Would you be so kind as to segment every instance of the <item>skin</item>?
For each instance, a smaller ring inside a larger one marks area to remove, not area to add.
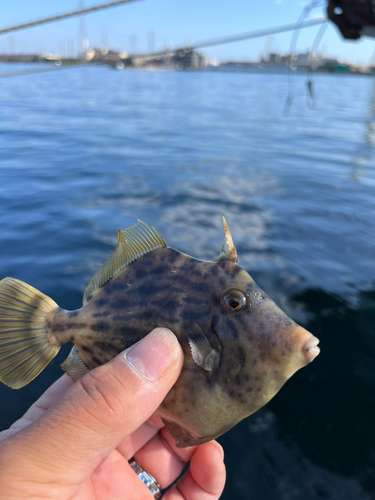
[[[177,449],[172,438],[159,419],[151,416],[178,378],[183,362],[183,353],[175,336],[168,330],[156,329],[133,348],[117,356],[110,362],[91,371],[74,384],[65,374],[8,430],[0,433],[0,488],[2,498],[9,500],[58,500],[110,500],[152,500],[152,495],[130,467],[128,461],[132,456],[150,472],[164,488],[178,477],[186,463],[190,460],[190,466],[185,475],[164,495],[165,500],[214,500],[219,498],[224,487],[225,475],[222,448],[214,441],[198,447]]]
[[[314,337],[287,317],[256,284],[249,274],[232,261],[207,262],[198,260],[167,247],[152,252],[137,260],[98,290],[82,309],[70,312],[59,309],[52,311],[47,318],[48,337],[51,345],[59,346],[68,341],[73,341],[83,363],[90,369],[110,360],[119,352],[138,341],[151,329],[159,326],[171,329],[176,334],[184,353],[184,362],[180,377],[156,412],[163,420],[180,447],[205,443],[221,435],[241,420],[255,412],[274,396],[290,376],[313,359],[304,354],[304,345]],[[206,337],[218,361],[209,372],[192,358],[189,336],[194,328]],[[231,290],[235,290],[244,296],[245,306],[238,311],[229,311],[222,302]]]

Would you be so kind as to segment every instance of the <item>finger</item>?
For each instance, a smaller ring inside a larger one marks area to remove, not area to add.
[[[225,482],[225,466],[223,462],[223,451],[220,445],[216,441],[212,441],[205,444],[198,446],[191,458],[189,469],[185,474],[165,495],[165,500],[214,500],[219,498],[224,488]]]
[[[109,454],[125,436],[130,434],[152,415],[178,377],[182,364],[182,351],[176,338],[169,330],[156,329],[137,344],[115,358],[110,362],[91,371],[74,384],[59,401],[34,422],[17,434],[11,437],[16,454],[23,456],[26,463],[31,460],[52,473],[58,470],[61,478],[65,474],[80,481],[89,475],[103,458]]]
[[[116,448],[122,456],[128,460],[135,455],[136,452],[140,449],[157,434],[164,425],[159,417],[152,416],[143,424],[131,434],[123,439]]]
[[[186,464],[191,458],[197,447],[181,448],[176,448],[174,439],[166,428],[164,428],[141,448],[134,456],[135,460],[156,479],[162,488],[169,486],[181,473]]]
[[[135,500],[149,500],[153,498],[148,488],[129,465],[115,449],[96,469],[90,476],[91,482],[95,492],[96,498],[103,500],[108,499]]]

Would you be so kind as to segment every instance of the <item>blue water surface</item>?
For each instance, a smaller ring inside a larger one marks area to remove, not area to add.
[[[286,75],[197,72],[118,71],[99,67],[83,67],[0,80],[0,277],[11,276],[27,282],[51,296],[62,308],[79,309],[86,284],[117,244],[117,230],[141,219],[158,230],[170,246],[201,259],[212,259],[219,253],[223,240],[222,215],[229,223],[242,265],[280,306],[321,339],[322,353],[316,361],[293,377],[270,404],[219,439],[225,448],[228,479],[223,499],[306,500],[312,499],[357,500],[372,498],[375,493],[375,440],[373,426],[375,403],[375,82],[370,76],[313,76],[314,110],[306,93],[306,75],[295,75],[294,101],[287,116],[283,113],[288,90]],[[61,374],[59,366],[70,349],[65,346],[47,369],[27,387],[17,392],[0,385],[1,414],[0,424],[3,429],[20,416],[36,397]],[[14,70],[16,66],[0,65],[0,72]]]

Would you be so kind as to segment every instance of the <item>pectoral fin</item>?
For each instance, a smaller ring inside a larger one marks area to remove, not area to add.
[[[220,353],[212,347],[206,336],[203,332],[199,325],[194,324],[188,338],[192,356],[195,363],[207,371],[212,371],[218,366],[220,358]]]

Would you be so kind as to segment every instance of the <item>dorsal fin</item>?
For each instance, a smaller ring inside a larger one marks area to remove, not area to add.
[[[225,217],[223,217],[223,221],[225,233],[224,243],[221,252],[215,261],[219,261],[228,260],[232,262],[237,263],[237,252],[235,247],[233,243],[232,237],[227,223]]]
[[[93,277],[85,290],[83,298],[83,305],[87,303],[97,290],[101,288],[111,279],[126,267],[134,261],[148,253],[159,248],[168,246],[164,240],[154,228],[149,226],[138,219],[137,223],[127,228],[118,231],[118,243],[114,251],[101,268]]]

